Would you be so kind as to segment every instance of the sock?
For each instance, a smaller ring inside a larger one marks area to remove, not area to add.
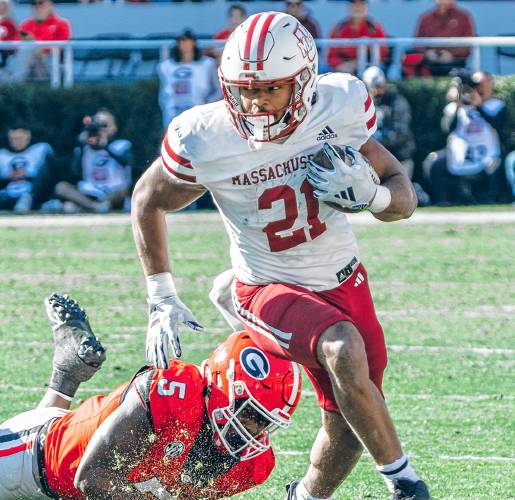
[[[70,373],[65,372],[54,366],[50,380],[48,385],[49,389],[73,399],[80,384],[80,381],[75,380],[71,377]]]
[[[56,389],[49,388],[50,392],[51,391],[63,399],[70,402],[73,401],[73,397],[71,397],[55,390]]]
[[[393,481],[401,479],[405,479],[414,482],[421,480],[409,463],[407,458],[404,454],[402,457],[390,464],[378,466],[376,468],[383,478],[389,490],[393,493],[394,487]]]
[[[327,497],[323,498],[319,497],[315,497],[310,494],[306,488],[304,484],[304,480],[301,480],[297,485],[295,492],[294,500],[330,500],[333,498],[331,497]]]

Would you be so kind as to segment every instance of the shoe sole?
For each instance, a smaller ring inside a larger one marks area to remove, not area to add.
[[[98,338],[94,334],[90,326],[86,312],[79,304],[78,302],[67,295],[62,295],[55,293],[44,300],[48,317],[53,331],[55,344],[60,347],[74,351],[77,356],[88,366],[98,369],[106,359],[105,349]]]

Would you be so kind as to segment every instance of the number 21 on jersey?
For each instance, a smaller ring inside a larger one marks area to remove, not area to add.
[[[293,187],[289,185],[282,185],[268,188],[258,197],[258,210],[264,210],[271,209],[274,203],[284,203],[285,218],[271,222],[266,225],[263,230],[267,237],[271,252],[278,252],[287,250],[308,241],[308,234],[311,241],[327,230],[326,224],[320,221],[318,217],[319,213],[319,200],[313,196],[313,189],[310,183],[304,179],[299,192]],[[296,229],[285,235],[280,234],[291,230],[299,218],[298,203],[298,197],[302,196],[305,200],[307,208],[306,224],[303,227]]]

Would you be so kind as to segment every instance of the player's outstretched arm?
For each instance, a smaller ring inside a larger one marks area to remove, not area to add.
[[[152,443],[153,432],[144,407],[134,388],[128,392],[121,406],[105,420],[95,432],[86,449],[76,474],[74,483],[77,489],[85,495],[87,499],[96,500],[108,498],[116,500],[122,500],[143,499],[147,497],[136,489],[127,479],[128,474],[142,458]]]
[[[171,342],[175,357],[180,358],[182,353],[179,338],[179,325],[184,324],[195,330],[203,330],[191,312],[178,297],[170,270],[167,245],[167,234],[165,218],[165,212],[177,210],[188,205],[204,193],[206,189],[200,185],[180,183],[164,171],[162,161],[159,157],[136,184],[132,199],[132,225],[136,247],[147,279],[148,299],[150,316],[146,344],[146,355],[148,362],[159,368],[167,368],[169,356],[168,344]]]
[[[373,214],[377,219],[388,222],[408,218],[412,215],[417,205],[417,198],[414,188],[401,163],[385,148],[371,137],[361,148],[360,151],[370,162],[378,174],[382,185],[389,189],[391,193],[391,202],[384,211]]]
[[[187,206],[203,194],[206,190],[203,186],[183,184],[177,182],[164,171],[161,158],[158,158],[141,177],[135,187],[132,198],[132,209],[131,213],[133,232],[137,250],[144,272],[146,276],[170,271],[167,246],[167,235],[165,217],[166,211],[175,211]]]

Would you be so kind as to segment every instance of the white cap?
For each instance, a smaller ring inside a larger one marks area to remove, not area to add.
[[[386,86],[386,78],[384,73],[379,67],[375,66],[370,66],[363,72],[362,79],[368,88],[380,88]]]

